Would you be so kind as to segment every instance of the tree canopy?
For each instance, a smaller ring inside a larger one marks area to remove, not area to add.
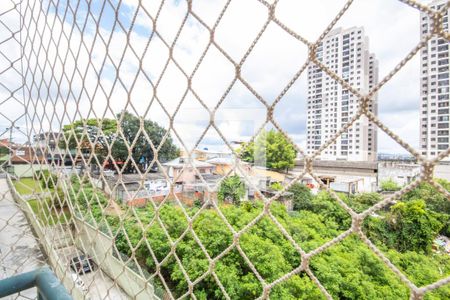
[[[235,204],[239,204],[245,194],[245,184],[241,181],[240,177],[236,175],[232,175],[224,179],[220,184],[217,196],[219,201],[225,201],[230,202]]]
[[[258,135],[254,142],[247,143],[243,144],[240,150],[240,156],[242,160],[272,169],[277,170],[285,170],[293,167],[297,153],[294,146],[290,143],[282,133],[272,129],[268,131],[264,130]]]
[[[143,120],[143,128],[140,127],[141,119],[127,112],[125,112],[119,125],[120,137],[115,143],[113,147],[113,157],[117,160],[126,161],[129,155],[127,144],[131,147],[131,156],[137,164],[145,165],[149,165],[156,155],[160,162],[164,162],[176,158],[179,154],[179,150],[173,141],[170,135],[167,135],[167,130],[162,127],[155,122],[148,120]],[[129,170],[134,168],[132,164],[128,162],[127,169]],[[156,153],[152,148],[150,142],[152,143],[154,148],[159,151]]]
[[[312,206],[313,196],[309,188],[304,185],[299,183],[295,183],[290,187],[289,192],[292,192],[293,208],[295,210],[311,210]]]
[[[135,170],[135,165],[128,158],[130,153],[136,165],[142,168],[148,167],[152,160],[157,156],[160,162],[164,162],[178,156],[179,152],[170,135],[167,135],[167,130],[162,127],[155,122],[148,120],[142,120],[142,127],[140,118],[128,112],[123,112],[122,119],[120,113],[116,116],[120,123],[115,119],[91,119],[79,120],[63,127],[64,138],[60,139],[60,148],[78,149],[87,154],[94,153],[101,163],[108,159],[112,159],[117,162],[128,162],[124,169],[129,172]],[[111,147],[111,156],[108,158],[108,148]],[[153,144],[154,148],[153,150],[151,144]]]
[[[444,225],[445,219],[439,220],[437,214],[427,209],[425,202],[422,200],[413,200],[406,202],[399,202],[391,207],[389,211],[384,218],[370,218],[367,223],[368,233],[370,237],[381,242],[388,247],[393,248],[401,252],[414,251],[421,253],[430,253],[433,242],[437,235]]]
[[[174,296],[179,297],[188,291],[187,274],[192,282],[209,270],[209,262],[203,250],[212,258],[222,254],[232,244],[234,237],[222,217],[237,231],[242,229],[264,210],[263,202],[255,201],[250,205],[219,204],[220,216],[216,209],[182,208],[174,203],[167,202],[158,207],[158,214],[161,221],[144,228],[141,224],[150,224],[156,213],[152,205],[142,208],[131,208],[121,217],[102,215],[102,209],[107,205],[106,196],[89,184],[80,185],[75,179],[73,191],[84,189],[83,193],[72,192],[71,196],[89,223],[95,223],[114,239],[114,246],[119,252],[133,258],[152,275],[158,268]],[[364,230],[369,237],[386,256],[417,286],[427,285],[450,275],[450,256],[444,253],[429,252],[429,244],[438,233],[440,226],[434,212],[428,209],[424,200],[401,201],[367,220]],[[352,234],[319,254],[312,257],[309,268],[334,299],[408,299],[409,291],[405,284],[378,258],[358,236]],[[351,218],[325,190],[317,195],[308,194],[301,185],[294,185],[290,192],[302,194],[303,203],[293,212],[287,212],[282,204],[274,202],[269,208],[272,214],[291,237],[307,252],[323,245],[351,227]],[[239,245],[264,280],[269,284],[298,267],[302,259],[292,244],[268,216],[264,216],[239,237]],[[214,272],[231,299],[253,299],[260,296],[263,288],[257,277],[236,248],[232,248],[215,263]],[[324,299],[320,291],[305,273],[298,273],[279,284],[275,285],[270,294],[270,299]],[[195,285],[194,292],[197,299],[221,299],[225,298],[214,277],[209,275]],[[344,201],[361,212],[382,198],[373,193],[352,196]],[[446,285],[424,296],[426,300],[448,299],[450,295],[450,286]],[[185,212],[190,216],[195,216],[192,227],[197,236],[184,232],[190,227]],[[180,239],[175,249],[176,259],[173,254],[171,240]],[[388,238],[379,232],[380,228],[389,234]],[[156,275],[154,285],[161,285]],[[204,248],[200,247],[196,240],[201,240]]]
[[[59,140],[59,148],[78,149],[84,153],[95,152],[101,162],[104,160],[106,155],[108,146],[117,135],[117,124],[116,120],[107,118],[101,119],[90,119],[78,120],[70,124],[63,126],[63,137]]]

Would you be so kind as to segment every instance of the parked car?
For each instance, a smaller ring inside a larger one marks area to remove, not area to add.
[[[92,258],[85,255],[82,255],[74,257],[70,260],[70,268],[75,272],[78,274],[82,274],[92,272],[95,268],[95,264]]]

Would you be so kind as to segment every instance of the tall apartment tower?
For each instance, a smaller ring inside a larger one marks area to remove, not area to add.
[[[334,136],[339,129],[347,123],[358,110],[358,100],[354,95],[330,77],[316,65],[310,65],[308,69],[308,95],[307,118],[307,155],[315,152],[321,145]],[[317,49],[317,57],[323,63],[361,92],[366,93],[378,82],[378,63],[374,55],[369,52],[369,41],[362,27],[354,27],[347,29],[337,28],[330,32]],[[337,141],[322,152],[320,158],[324,160],[375,161],[377,156],[377,127],[364,116],[354,123]],[[375,95],[370,110],[377,115],[377,97]]]
[[[449,126],[449,56],[450,53],[449,44],[444,38],[434,37],[428,41],[427,46],[421,50],[421,65],[420,69],[421,79],[420,132],[420,146],[422,155],[429,157],[437,155],[441,152],[446,150],[449,146],[450,131]],[[421,37],[429,33],[432,26],[432,20],[425,14],[421,14]],[[448,4],[446,0],[440,0],[431,2],[430,7],[434,9],[440,9]],[[443,26],[448,31],[448,21],[449,9],[447,9]]]

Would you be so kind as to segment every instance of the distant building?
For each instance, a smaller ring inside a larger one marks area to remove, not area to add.
[[[166,172],[170,178],[176,181],[176,183],[183,184],[192,184],[197,182],[201,180],[197,173],[193,167],[195,167],[204,179],[207,177],[211,177],[211,175],[214,175],[215,165],[205,162],[194,159],[193,158],[190,162],[189,158],[179,157],[175,159],[162,164]]]
[[[52,151],[56,149],[61,133],[55,132],[45,132],[38,134],[34,135],[33,140],[33,146],[37,148],[47,149],[52,150]]]
[[[103,190],[115,199],[124,203],[137,199],[146,199],[143,204],[145,204],[148,199],[155,199],[162,200],[170,191],[170,185],[163,174],[159,174],[152,173],[150,174],[146,174],[144,178],[139,174],[122,174],[119,176],[114,174],[110,176],[106,176],[106,181],[107,185],[103,185]],[[97,179],[97,182],[102,183],[101,179]],[[174,192],[179,191],[175,187]],[[137,201],[140,203],[141,200]]]
[[[34,148],[27,145],[22,145],[12,144],[10,149],[10,153],[0,156],[0,164],[1,168],[6,169],[12,174],[22,177],[30,177],[34,175],[35,170],[42,169],[46,169],[46,160],[42,153],[38,152]]]
[[[207,148],[203,148],[205,149],[196,149],[192,151],[191,156],[193,159],[201,161],[206,161],[211,159],[220,158],[231,158],[232,156],[232,152],[230,151],[224,151],[210,150]],[[188,153],[185,151],[181,151],[181,157],[188,157]]]
[[[56,165],[63,165],[65,158],[65,153],[64,149],[60,149],[58,146],[58,142],[61,136],[61,133],[55,132],[44,132],[39,134],[34,135],[33,140],[33,147],[37,153],[45,158],[48,163],[53,163]]]
[[[434,177],[437,178],[445,179],[449,181],[450,181],[450,161],[448,160],[443,160],[436,164],[434,168]]]
[[[0,139],[0,147],[4,147],[8,148],[12,146],[10,142],[9,143],[9,139],[5,138],[6,139]]]
[[[336,191],[352,193],[371,192],[376,192],[378,188],[378,164],[374,162],[338,161],[328,160],[315,160],[313,163],[314,174],[321,180],[324,185],[328,186]],[[291,172],[294,176],[302,172],[304,167],[304,160],[296,160],[295,167]],[[317,187],[317,183],[315,180],[310,182],[304,182],[307,184],[309,183],[313,185],[313,189]]]
[[[308,92],[307,115],[307,154],[312,154],[323,144],[335,135],[339,129],[345,125],[355,114],[358,108],[357,98],[340,84],[329,76],[316,65],[311,64],[308,68]],[[363,27],[354,27],[347,29],[337,28],[329,33],[319,45],[316,52],[319,60],[354,87],[364,93],[369,91],[378,81],[378,64],[374,54],[369,52],[369,38],[365,36]],[[338,138],[336,142],[321,153],[320,158],[326,160],[371,161],[375,161],[377,156],[377,131],[375,125],[364,116],[359,119],[345,132]],[[369,109],[377,115],[377,97],[375,95]]]
[[[32,147],[26,146],[21,146],[15,145],[13,149],[11,149],[11,157],[10,159],[10,154],[4,155],[4,156],[0,158],[0,163],[4,161],[11,161],[12,165],[31,164],[40,164],[45,163],[45,158],[39,153],[35,151]]]
[[[420,69],[421,79],[420,132],[420,142],[421,154],[428,157],[435,156],[449,148],[450,131],[449,110],[449,65],[449,42],[443,37],[433,36],[421,51],[421,65]],[[421,38],[431,33],[433,21],[427,14],[421,13]],[[434,9],[440,9],[449,3],[445,0],[439,0],[431,2],[430,7]],[[443,21],[443,26],[448,32],[448,21],[449,9],[447,9]]]
[[[390,161],[378,161],[378,181],[379,185],[384,181],[388,180],[392,180],[400,186],[406,185],[417,179],[420,175],[420,165],[413,161],[392,160]]]
[[[241,161],[241,160],[236,161],[235,159],[231,158],[214,158],[206,161],[206,162],[214,165],[215,167],[214,173],[220,175],[224,176],[229,174],[232,175],[236,174],[240,176],[244,175],[241,173],[250,174],[251,169],[251,165],[249,163]]]

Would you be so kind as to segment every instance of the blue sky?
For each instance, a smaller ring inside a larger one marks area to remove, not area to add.
[[[44,112],[58,116],[42,127],[57,127],[76,118],[111,116],[124,108],[168,126],[169,120],[162,107],[172,114],[178,109],[174,125],[177,132],[188,147],[193,146],[209,122],[210,115],[197,100],[197,95],[210,109],[218,103],[234,78],[235,68],[215,47],[210,47],[192,80],[192,87],[196,94],[189,92],[185,95],[187,84],[185,77],[173,61],[169,62],[163,77],[159,78],[169,56],[166,44],[172,43],[185,16],[187,7],[185,1],[166,1],[160,10],[156,30],[159,35],[153,35],[151,43],[147,44],[154,28],[148,13],[154,18],[158,12],[160,1],[143,1],[145,7],[137,6],[138,1],[126,0],[118,7],[118,1],[111,1],[114,7],[107,1],[92,1],[90,9],[92,16],[87,14],[88,8],[85,3],[78,8],[76,16],[67,13],[65,22],[54,25],[53,32],[69,32],[75,19],[80,29],[86,24],[82,41],[94,50],[90,53],[84,49],[78,52],[82,34],[76,28],[69,42],[62,42],[48,53],[49,57],[72,50],[79,59],[69,58],[63,71],[69,75],[78,70],[85,78],[84,82],[78,74],[74,83],[61,82],[61,93],[49,98],[61,98],[66,110],[52,109],[37,102],[34,112],[38,114]],[[385,0],[356,0],[334,27],[363,26],[370,41],[370,49],[379,59],[380,79],[387,75],[419,41],[419,12],[399,1]],[[307,47],[293,38],[274,24],[270,24],[241,68],[242,77],[270,104],[275,99],[307,59]],[[378,93],[379,118],[406,141],[417,147],[419,127],[419,59],[417,55],[390,81]],[[235,62],[239,62],[266,20],[268,10],[256,1],[232,1],[215,32],[215,40]],[[264,121],[264,106],[242,83],[238,82],[233,85],[216,113],[218,127],[227,139],[248,139]],[[346,1],[306,1],[280,0],[275,14],[283,23],[310,41],[315,41]],[[306,119],[306,72],[293,85],[275,108],[274,118],[300,146],[304,146]],[[175,60],[189,76],[208,44],[210,35],[207,29],[190,15],[179,36],[173,52]],[[213,26],[225,2],[220,0],[193,0],[193,10],[209,26]],[[379,132],[379,152],[405,152],[390,138]],[[210,130],[204,135],[201,146],[218,147],[224,144],[215,130]],[[36,97],[43,97],[34,86],[29,92]],[[158,84],[157,95],[159,102],[154,99],[153,88],[154,84]],[[131,35],[126,35],[134,17],[136,17]],[[58,15],[64,14],[66,6],[59,6]],[[75,9],[77,1],[68,1],[70,8]],[[54,68],[53,77],[58,78],[60,69]],[[116,9],[121,24],[114,23]],[[139,58],[143,58],[141,71],[139,72]],[[121,62],[118,72],[114,68]],[[93,106],[89,99],[96,99]],[[103,43],[110,41],[108,48]],[[103,90],[97,88],[98,81]],[[178,108],[181,98],[184,102]]]

